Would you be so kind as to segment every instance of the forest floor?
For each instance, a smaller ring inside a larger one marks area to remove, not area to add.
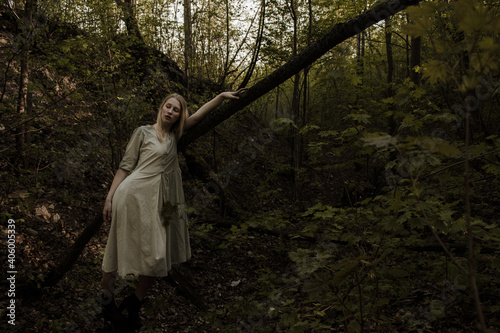
[[[243,296],[242,291],[250,284],[255,284],[258,277],[257,268],[265,266],[278,272],[290,269],[290,262],[287,257],[287,252],[275,236],[254,234],[250,241],[225,248],[220,246],[226,241],[226,235],[230,232],[228,228],[213,228],[198,239],[192,239],[192,258],[185,264],[176,266],[195,287],[207,309],[227,311],[224,307],[233,296]],[[26,297],[16,300],[16,325],[7,327],[7,331],[31,332],[110,332],[110,325],[104,321],[100,313],[99,288],[101,275],[100,266],[110,224],[105,224],[87,246],[85,250],[73,267],[56,286],[46,289],[41,297]],[[214,327],[204,317],[203,312],[166,279],[158,278],[146,299],[142,310],[144,326],[140,331],[178,332],[207,331],[206,327]],[[52,218],[56,213],[61,219],[75,221],[73,227],[77,227],[82,212],[74,209],[66,209],[63,213],[61,207],[48,203],[37,210],[40,215],[31,216],[38,221],[39,228],[33,226],[17,235],[17,244],[23,256],[19,256],[18,267],[35,268],[45,271],[50,267],[56,265],[57,259],[63,256],[66,248],[76,237],[78,233],[65,232],[61,234],[54,230],[48,230],[50,223],[43,223],[44,218]],[[136,279],[131,275],[115,282],[117,304],[132,291]],[[232,323],[243,328],[249,325],[243,316],[240,323]],[[46,241],[52,238],[51,244],[42,245],[41,237]],[[5,307],[2,306],[2,317],[5,318]],[[19,272],[24,280],[29,277]],[[7,305],[7,300],[3,299],[2,305]],[[192,224],[191,229],[196,230],[197,226]]]
[[[287,240],[274,236],[253,232],[243,240],[232,242],[228,241],[232,232],[229,228],[218,226],[211,228],[196,222],[192,224],[192,258],[185,264],[177,267],[195,287],[207,309],[202,310],[165,279],[157,279],[144,304],[142,314],[144,325],[140,332],[271,332],[280,331],[279,318],[274,316],[276,323],[266,314],[273,309],[273,301],[263,302],[268,308],[258,312],[250,310],[237,313],[243,309],[231,305],[240,304],[255,290],[262,289],[262,275],[273,273],[279,278],[294,275],[296,269],[287,254],[292,248],[309,246],[305,241]],[[7,327],[6,332],[112,332],[110,325],[101,317],[99,299],[100,266],[109,226],[105,224],[89,244],[73,268],[57,285],[46,290],[40,298],[16,298],[16,326]],[[76,237],[78,228],[84,228],[80,221],[83,211],[47,202],[36,209],[33,217],[38,223],[20,232],[17,243],[23,256],[19,258],[19,266],[44,271],[53,266]],[[412,331],[431,332],[474,332],[473,316],[464,312],[463,307],[455,303],[450,305],[453,315],[440,321],[428,322]],[[394,304],[391,314],[395,328],[409,318],[415,318],[415,311],[419,311],[416,303],[412,304],[411,300],[404,300]],[[118,303],[131,292],[135,281],[133,277],[127,277],[116,282]],[[74,221],[73,225],[65,224],[64,232],[49,229],[57,223],[47,223],[55,216],[66,221]],[[431,285],[426,290],[416,286],[428,301],[440,297]],[[322,332],[343,332],[347,329],[340,322],[338,326]],[[256,302],[253,295],[247,302]],[[40,239],[48,243],[42,245]],[[6,318],[3,310],[1,318]]]

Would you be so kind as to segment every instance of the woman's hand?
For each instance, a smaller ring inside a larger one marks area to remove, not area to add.
[[[226,99],[239,99],[239,95],[244,92],[248,90],[248,88],[241,88],[236,91],[232,92],[224,92],[219,95]]]
[[[112,203],[111,200],[106,199],[104,206],[103,213],[103,219],[106,223],[107,222],[111,220],[112,207]]]

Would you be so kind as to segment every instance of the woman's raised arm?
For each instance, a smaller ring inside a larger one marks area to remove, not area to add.
[[[205,104],[186,120],[184,128],[187,130],[188,129],[196,124],[212,111],[222,104],[223,101],[227,99],[239,99],[239,94],[247,90],[247,88],[243,88],[233,92],[225,92],[221,93],[214,98],[210,101]]]

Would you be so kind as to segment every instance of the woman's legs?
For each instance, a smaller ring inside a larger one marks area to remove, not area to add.
[[[123,329],[126,325],[126,319],[120,312],[116,305],[114,298],[114,283],[116,276],[116,272],[103,272],[103,275],[101,283],[101,298],[102,314],[105,319],[111,321],[115,325],[121,329]]]
[[[102,280],[101,284],[102,296],[103,313],[105,317],[113,322],[124,322],[124,317],[120,312],[127,308],[129,321],[133,326],[135,328],[139,328],[141,325],[139,314],[145,296],[154,282],[155,277],[140,275],[139,277],[134,294],[126,298],[122,303],[118,309],[116,306],[114,300],[114,282],[117,275],[116,271],[112,272],[103,272]]]
[[[101,289],[103,293],[105,298],[107,298],[113,296],[114,286],[114,282],[116,278],[116,271],[112,272],[103,272],[102,280],[101,285]]]
[[[138,300],[142,302],[147,292],[154,282],[154,277],[150,276],[148,276],[140,275],[139,278],[138,283],[135,290],[135,294],[138,299]]]
[[[140,275],[138,281],[135,291],[135,295],[141,302],[154,282],[154,277],[150,276]],[[102,280],[101,284],[101,288],[105,298],[113,296],[114,288],[114,283],[117,274],[115,270],[114,272],[103,272]]]
[[[120,311],[127,309],[128,317],[128,322],[131,327],[135,330],[139,329],[142,325],[140,317],[140,311],[143,304],[145,295],[152,285],[154,281],[154,277],[140,275],[136,288],[134,293],[125,298],[119,308]]]

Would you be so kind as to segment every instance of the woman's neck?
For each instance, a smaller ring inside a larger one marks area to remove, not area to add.
[[[166,133],[170,133],[171,129],[171,126],[162,126],[163,132]],[[158,123],[154,123],[156,124],[151,125],[156,131],[158,128]]]

